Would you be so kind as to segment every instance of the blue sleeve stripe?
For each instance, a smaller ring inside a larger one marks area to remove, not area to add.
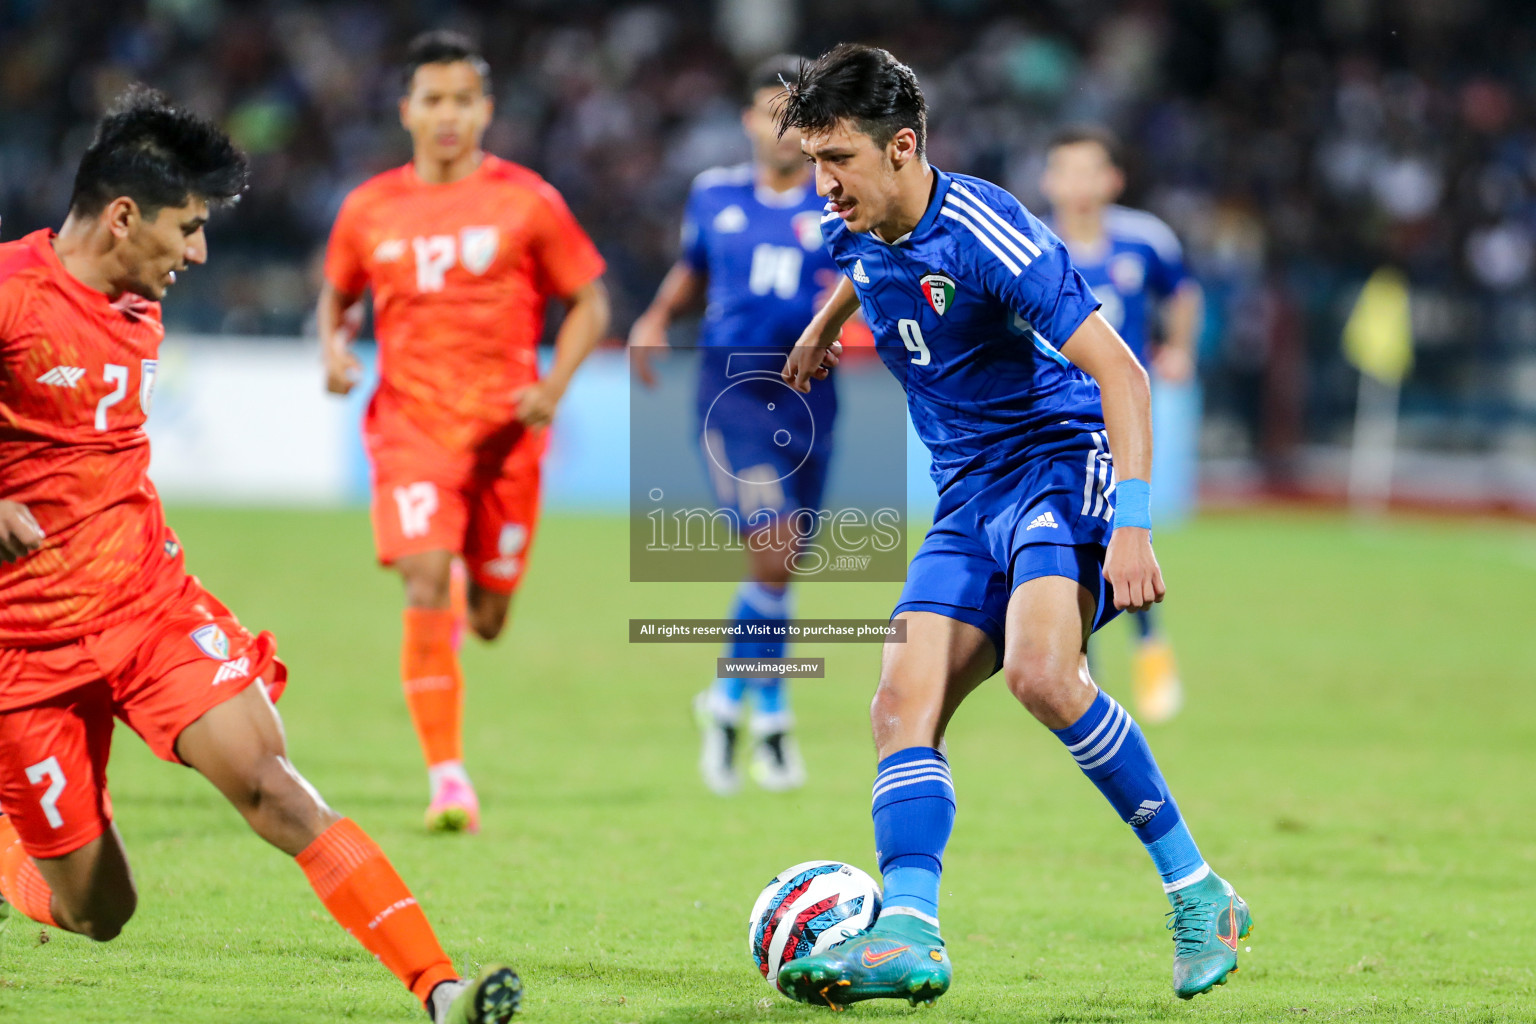
[[[1012,224],[989,207],[971,192],[958,182],[953,182],[952,187],[952,192],[956,191],[982,210],[984,214],[1031,252],[1036,257],[1042,256],[1042,251],[1034,242],[1021,232]]]
[[[1022,268],[1015,263],[970,221],[959,213],[955,212],[947,203],[940,211],[941,214],[958,221],[969,229],[978,240],[996,255],[1001,262],[1007,267],[1014,276],[1018,276],[1021,272]]]

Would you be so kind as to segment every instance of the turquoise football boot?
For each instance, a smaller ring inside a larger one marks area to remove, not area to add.
[[[807,1003],[837,1007],[864,1000],[883,998],[904,999],[913,1004],[931,1004],[949,989],[953,970],[937,926],[915,916],[886,913],[869,929],[823,953],[794,960],[780,968],[777,980],[780,990],[796,1000]]]
[[[1173,980],[1176,996],[1189,999],[1225,982],[1229,974],[1238,972],[1238,943],[1250,934],[1254,922],[1248,906],[1225,881],[1212,872],[1200,881],[1170,894],[1169,899],[1173,907],[1167,927],[1174,933],[1175,950]]]

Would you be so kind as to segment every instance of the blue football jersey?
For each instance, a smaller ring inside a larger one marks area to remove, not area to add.
[[[832,262],[824,250],[820,223],[824,203],[809,186],[778,194],[757,186],[751,164],[705,171],[695,179],[685,210],[682,232],[682,260],[695,271],[707,275],[706,310],[697,342],[703,347],[738,346],[786,349],[793,345],[815,312],[815,300],[828,282]]]
[[[1120,206],[1106,208],[1103,219],[1104,237],[1093,250],[1069,247],[1071,260],[1102,304],[1101,312],[1145,366],[1148,362],[1153,303],[1169,297],[1188,276],[1178,239],[1170,227],[1153,214]]]
[[[873,234],[854,234],[831,212],[821,224],[837,266],[854,284],[882,360],[904,386],[914,427],[932,454],[932,477],[942,492],[969,467],[1019,459],[1060,438],[1104,429],[1098,385],[1057,351],[1100,304],[1073,266],[1061,241],[1008,192],[982,179],[935,170],[936,184],[928,208],[912,232],[889,245]]]

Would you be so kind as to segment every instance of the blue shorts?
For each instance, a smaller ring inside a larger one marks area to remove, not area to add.
[[[907,611],[931,611],[978,627],[992,640],[997,659],[994,671],[1002,665],[1007,605],[1014,590],[1024,582],[1050,575],[1077,580],[1098,602],[1092,629],[1096,630],[1118,614],[1101,571],[1113,526],[1113,469],[1105,432],[1073,431],[1032,448],[1022,460],[970,469],[940,495],[934,522],[909,567],[906,584],[892,615]]]
[[[705,349],[701,368],[698,396],[700,454],[720,508],[734,511],[745,534],[770,524],[780,516],[805,509],[813,527],[815,513],[820,510],[831,457],[831,438],[836,406],[834,391],[823,383],[804,396],[788,387],[779,376],[784,354]]]

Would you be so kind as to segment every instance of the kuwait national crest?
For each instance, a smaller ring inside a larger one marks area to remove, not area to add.
[[[920,286],[927,301],[938,315],[943,316],[953,303],[955,291],[955,282],[950,278],[941,274],[930,274],[920,279]]]

